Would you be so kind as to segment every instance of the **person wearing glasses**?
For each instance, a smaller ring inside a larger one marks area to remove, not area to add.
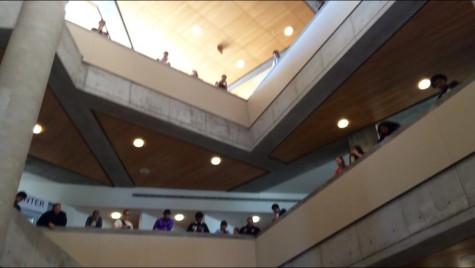
[[[123,212],[122,217],[114,222],[114,229],[133,229],[133,225],[131,221],[130,223],[129,217],[130,219],[130,213],[128,209],[125,209]]]

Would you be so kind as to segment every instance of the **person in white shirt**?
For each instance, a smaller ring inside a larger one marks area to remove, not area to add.
[[[228,225],[226,221],[224,220],[222,220],[220,225],[220,229],[219,229],[214,233],[217,234],[221,234],[230,235],[230,233],[227,229]]]
[[[125,209],[123,212],[122,217],[114,222],[114,229],[133,229],[133,225],[132,222],[129,221],[130,213],[128,209]]]
[[[170,66],[170,61],[169,63],[168,56],[169,54],[166,50],[165,52],[164,50],[162,59],[157,59],[158,61],[162,63]]]
[[[280,54],[278,50],[274,50],[273,52],[273,56],[272,67],[273,68],[276,66],[280,59]]]

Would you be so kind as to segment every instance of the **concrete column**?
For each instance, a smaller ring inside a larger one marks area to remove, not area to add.
[[[37,119],[56,51],[58,46],[64,23],[66,1],[24,1],[0,66],[0,199],[0,228],[0,256],[3,256],[4,244],[13,203],[18,188],[19,182],[24,166],[33,134],[32,129]]]

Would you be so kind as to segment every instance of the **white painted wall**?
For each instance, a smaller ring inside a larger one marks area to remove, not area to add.
[[[148,231],[152,230],[152,229],[157,218],[147,213],[142,212],[140,215],[140,220],[138,228],[140,230],[146,230]]]
[[[31,195],[53,203],[61,202],[63,211],[67,213],[68,221],[67,227],[83,227],[86,220],[93,210],[97,209],[101,212],[103,220],[103,228],[112,228],[113,222],[109,215],[110,211],[119,209],[128,208],[132,210],[138,210],[140,214],[139,219],[138,230],[151,230],[155,221],[161,214],[164,209],[169,208],[174,213],[188,213],[184,221],[180,223],[175,222],[173,232],[185,232],[187,225],[193,220],[195,211],[203,211],[205,215],[205,220],[212,233],[219,228],[221,220],[227,220],[230,231],[235,226],[240,227],[248,215],[259,215],[263,220],[261,228],[271,221],[271,205],[276,202],[288,209],[294,206],[297,202],[282,202],[277,200],[286,199],[302,200],[307,194],[257,193],[235,193],[212,191],[201,191],[175,190],[151,188],[120,188],[101,186],[78,185],[57,183],[28,172],[24,172],[21,179],[18,190],[22,190]],[[132,197],[132,193],[179,195],[185,198],[152,198]],[[187,196],[253,198],[258,200],[230,200],[186,199]],[[258,201],[263,198],[269,198],[270,200]]]
[[[200,210],[205,211],[247,212],[252,213],[262,212],[269,213],[269,207],[275,200],[288,199],[301,200],[306,196],[305,194],[267,193],[236,193],[213,191],[174,190],[154,188],[119,188],[103,186],[77,185],[56,183],[40,177],[32,173],[24,172],[19,185],[19,190],[23,190],[37,197],[54,202],[60,202],[73,207],[92,207],[115,208],[144,209],[162,210],[168,208],[172,210],[177,210],[184,209],[196,211]],[[258,201],[250,200],[220,200],[198,199],[174,198],[155,198],[133,197],[132,193],[149,194],[161,194],[186,196],[240,198],[254,198]],[[293,201],[279,202],[282,206],[291,207],[297,203]],[[259,201],[259,199],[271,199],[268,201]]]

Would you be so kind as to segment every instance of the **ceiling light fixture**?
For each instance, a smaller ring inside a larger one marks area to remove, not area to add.
[[[144,140],[140,138],[137,138],[133,141],[133,145],[138,148],[143,147],[145,142],[144,141]]]
[[[214,165],[219,165],[221,162],[221,158],[216,156],[214,157],[212,157],[211,160],[211,164]]]
[[[110,215],[112,219],[116,220],[120,218],[122,215],[120,212],[112,212]]]
[[[34,129],[33,127],[33,132],[34,134],[38,134],[42,132],[43,130],[42,126],[38,124],[35,124]]]
[[[244,68],[245,64],[245,61],[241,59],[236,62],[236,67],[240,69]]]
[[[475,255],[471,255],[473,254],[469,255],[462,256],[459,258],[459,262],[461,262],[465,264],[471,264],[475,263]]]
[[[192,33],[196,36],[197,36],[197,37],[201,35],[202,31],[202,29],[199,25],[195,25],[192,29]]]
[[[418,84],[418,88],[421,90],[424,90],[430,87],[431,83],[432,82],[428,79],[427,78],[420,80]]]
[[[339,120],[337,124],[338,127],[341,128],[345,128],[349,125],[349,121],[348,120],[343,118],[344,119]]]
[[[288,36],[292,35],[294,30],[293,27],[289,26],[288,26],[284,29],[284,33],[287,37]]]
[[[144,175],[148,175],[150,173],[150,169],[146,168],[143,168],[139,169],[140,174]]]
[[[254,223],[258,223],[260,221],[260,217],[256,215],[251,217],[253,218],[252,219]]]
[[[174,218],[175,218],[176,221],[182,221],[184,219],[184,215],[182,214],[176,214]]]

